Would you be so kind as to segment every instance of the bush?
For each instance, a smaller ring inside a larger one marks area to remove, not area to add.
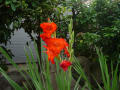
[[[119,41],[120,35],[120,16],[119,18],[120,12],[120,3],[119,1],[103,0],[96,0],[96,1],[92,3],[89,7],[85,6],[82,8],[81,12],[77,15],[76,19],[78,24],[75,24],[76,30],[76,39],[75,43],[77,43],[76,46],[76,50],[75,48],[76,55],[83,55],[89,57],[91,59],[93,59],[95,56],[96,58],[95,47],[96,46],[103,49],[103,52],[105,56],[109,58],[109,61],[114,60],[114,61],[118,59],[119,58],[120,48],[120,39]]]

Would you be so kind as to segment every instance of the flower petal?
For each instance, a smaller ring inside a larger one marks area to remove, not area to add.
[[[40,26],[42,29],[44,33],[50,33],[51,34],[56,31],[57,27],[57,25],[53,22],[47,22],[49,23],[43,22],[45,23],[41,23]]]
[[[60,67],[65,71],[67,70],[70,65],[72,65],[72,63],[70,61],[64,60],[60,63]]]

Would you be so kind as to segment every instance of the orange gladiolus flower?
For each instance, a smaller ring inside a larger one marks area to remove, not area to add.
[[[47,41],[45,40],[51,38],[51,34],[49,33],[43,33],[39,35],[41,36],[39,37],[41,37],[43,41]]]
[[[55,56],[54,52],[51,51],[48,47],[44,46],[42,47],[44,47],[48,50],[44,52],[47,53],[48,57],[48,60],[51,61],[52,64],[55,64],[54,59],[56,55]]]
[[[44,33],[49,33],[52,34],[55,30],[56,32],[57,26],[54,22],[52,22],[48,23],[50,22],[46,23],[44,23],[40,24],[40,26],[42,29]]]
[[[48,54],[48,58],[52,63],[54,60],[54,58],[58,56],[63,49],[64,51],[64,52],[69,58],[70,55],[67,49],[68,45],[68,44],[64,39],[60,38],[48,38],[50,39],[46,39],[45,42],[47,45],[48,46],[43,46],[47,49],[46,53]]]
[[[70,65],[72,65],[72,63],[70,61],[64,60],[60,63],[60,67],[65,71],[67,70]]]
[[[60,38],[51,38],[45,41],[46,45],[47,43],[47,48],[48,46],[50,50],[54,52],[54,53],[58,55],[58,53],[59,55],[61,51],[64,50],[66,55],[69,57],[70,56],[68,51],[67,48],[69,45],[64,39]]]

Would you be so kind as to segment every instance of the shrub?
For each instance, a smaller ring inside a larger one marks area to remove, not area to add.
[[[119,29],[120,23],[120,16],[119,18],[120,12],[120,3],[119,1],[103,0],[96,0],[96,1],[92,3],[89,7],[86,7],[84,6],[81,11],[77,16],[76,19],[78,24],[75,24],[76,30],[76,48],[75,52],[77,52],[76,55],[84,55],[93,59],[95,56],[96,58],[95,47],[96,46],[103,49],[103,52],[105,56],[109,58],[109,62],[110,61],[114,59],[114,61],[118,59],[119,58],[120,48],[120,39],[119,41],[120,33],[120,27]]]

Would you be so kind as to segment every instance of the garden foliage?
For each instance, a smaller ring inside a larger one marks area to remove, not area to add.
[[[78,7],[82,7],[78,10],[81,11],[76,15],[75,20],[73,26],[74,24],[75,36],[76,49],[75,51],[77,52],[76,55],[83,55],[93,59],[94,58],[96,57],[95,46],[102,48],[104,55],[110,59],[108,60],[114,60],[114,61],[119,58],[120,48],[120,13],[120,2],[115,0],[95,0],[88,6],[83,4],[80,6]]]
[[[74,58],[74,54],[77,56],[82,55],[87,57],[91,60],[99,60],[101,71],[103,87],[96,81],[96,82],[98,86],[99,90],[119,90],[119,84],[120,78],[119,71],[118,66],[119,68],[119,62],[116,60],[120,60],[119,58],[120,48],[120,38],[119,40],[120,34],[120,1],[116,0],[96,0],[87,5],[81,0],[60,0],[57,4],[57,0],[50,0],[55,2],[56,4],[56,5],[46,0],[38,1],[30,0],[26,1],[24,0],[20,1],[14,0],[0,0],[0,11],[4,10],[6,14],[4,18],[0,20],[2,23],[0,27],[4,28],[8,27],[11,23],[12,21],[14,27],[24,27],[29,34],[30,34],[30,36],[32,31],[38,34],[38,41],[40,41],[40,29],[38,24],[43,21],[46,21],[47,16],[51,16],[50,18],[55,22],[57,23],[58,27],[57,36],[60,37],[66,37],[68,35],[69,41],[69,45],[70,61],[75,60],[76,60],[72,65],[72,66],[75,70],[80,75],[76,84],[75,89],[76,90],[77,90],[77,85],[78,85],[81,78],[86,82],[84,87],[83,88],[83,90],[85,86],[89,88],[89,90],[94,90],[94,86],[92,85],[91,84],[86,74],[81,67],[80,63],[77,63],[77,61],[75,57]],[[44,61],[41,65],[40,58],[40,54],[41,54],[39,46],[41,42],[37,42],[36,49],[39,64],[40,68],[39,66],[38,68],[36,63],[30,63],[35,61],[30,48],[31,57],[29,57],[28,53],[25,51],[27,59],[28,64],[27,64],[29,69],[27,72],[31,78],[36,90],[53,90],[51,83],[50,73],[49,68],[49,63]],[[71,72],[71,68],[68,69],[68,73],[61,71],[60,70],[58,62],[56,62],[57,71],[56,76],[56,80],[59,90],[70,90],[71,80],[72,77]],[[0,72],[3,74],[13,87],[17,90],[18,88],[21,90],[23,89],[16,83],[7,76],[5,72],[2,68],[0,68]],[[9,56],[1,47],[0,49],[1,53],[13,64],[13,66],[17,68],[20,73],[24,76],[22,72],[20,71],[18,67]],[[67,26],[70,19],[71,18],[73,19],[73,23],[69,24],[69,27],[66,27],[66,24]],[[56,53],[56,55],[52,58],[48,56],[49,60],[54,63],[52,59],[58,55],[58,53]],[[101,47],[103,54],[97,49]],[[108,66],[106,61],[113,61],[111,62],[110,62]],[[67,11],[73,14],[65,14],[66,12]],[[0,16],[3,17],[4,13],[0,13]],[[42,73],[39,73],[39,67],[42,71]],[[39,74],[44,77],[45,81],[39,75]],[[117,66],[114,66],[114,62],[115,60]],[[24,84],[24,87],[27,88],[26,84]],[[69,28],[69,33],[67,32],[68,28]],[[21,13],[17,14],[20,10]],[[51,49],[49,48],[47,47],[47,50]],[[72,47],[73,48],[74,46],[74,52],[73,51]],[[109,70],[107,69],[111,69],[111,73]],[[70,63],[69,67],[72,64]],[[18,22],[22,22],[21,24]],[[96,49],[95,47],[99,47]],[[52,51],[53,47],[52,49],[49,51]],[[9,36],[8,38],[5,39],[9,39]],[[48,51],[47,54],[49,54]],[[62,64],[61,67],[63,67]],[[57,5],[58,7],[55,6]],[[23,22],[21,21],[24,20]],[[65,83],[62,82],[64,81]]]

